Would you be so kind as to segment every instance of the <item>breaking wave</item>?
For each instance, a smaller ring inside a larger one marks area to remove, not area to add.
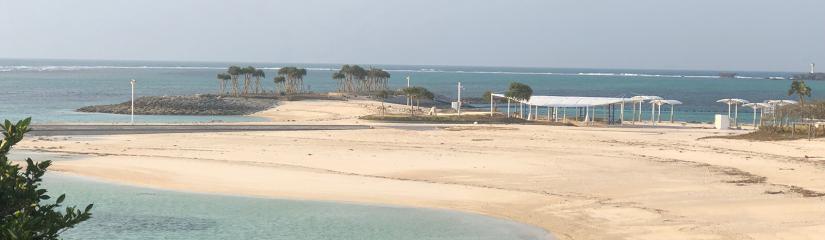
[[[444,70],[429,68],[423,68],[421,69],[385,69],[385,71],[392,72],[434,73],[476,74],[526,75],[547,75],[570,76],[587,76],[610,77],[640,77],[663,78],[721,78],[720,76],[704,75],[679,75],[638,73],[588,72],[569,73],[561,72],[532,72],[498,71],[478,71],[456,70]],[[36,72],[69,71],[95,70],[104,69],[158,69],[181,70],[225,70],[227,67],[199,66],[114,66],[110,65],[94,66],[34,66],[21,65],[17,66],[0,66],[0,72]],[[787,79],[784,77],[766,77],[734,76],[738,79]],[[339,69],[326,67],[307,67],[306,69],[310,71],[336,71]],[[270,70],[278,70],[282,67],[259,67],[259,69]]]

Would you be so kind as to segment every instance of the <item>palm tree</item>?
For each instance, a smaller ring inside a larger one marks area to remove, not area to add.
[[[366,77],[365,86],[363,86],[364,90],[372,92],[374,91],[387,90],[388,80],[391,76],[390,74],[382,69],[376,68],[371,68],[366,71]]]
[[[277,76],[273,78],[273,80],[275,84],[275,94],[276,96],[279,95],[278,87],[279,85],[282,86],[282,89],[286,90],[285,83],[285,77],[283,76]]]
[[[219,95],[224,95],[224,94],[226,90],[226,85],[228,80],[231,80],[231,76],[227,73],[219,73],[218,75],[217,73],[217,78],[219,81]]]
[[[343,82],[346,78],[346,76],[342,73],[339,71],[334,73],[333,72],[332,79],[336,81],[338,85],[338,91],[340,92],[344,92],[344,82]]]
[[[403,88],[401,91],[409,98],[416,100],[416,105],[415,107],[420,109],[420,99],[422,98],[426,99],[433,100],[435,96],[432,92],[425,88],[421,87],[406,87],[408,88]],[[414,115],[414,110],[411,108],[414,106],[410,105],[411,111],[411,115]]]
[[[248,95],[251,87],[251,80],[253,73],[254,75],[257,69],[251,66],[249,66],[242,69],[241,68],[241,72],[244,76],[243,87],[243,95]]]
[[[509,87],[505,95],[507,98],[514,99],[520,102],[520,106],[523,106],[523,101],[529,101],[534,91],[528,85],[516,82],[512,82]],[[523,113],[519,114],[523,117]],[[524,108],[519,108],[522,109]]]
[[[791,85],[790,89],[788,91],[788,96],[791,96],[795,94],[799,97],[799,104],[801,113],[804,118],[805,106],[805,97],[810,97],[812,92],[812,89],[808,86],[806,84],[803,80],[794,80]]]
[[[264,71],[260,69],[256,69],[254,73],[253,72],[253,77],[255,77],[255,92],[256,94],[264,92],[263,91],[263,89],[261,85],[261,80],[262,78],[266,78],[265,72]]]
[[[285,78],[285,92],[288,94],[292,94],[296,93],[303,92],[303,77],[307,75],[306,69],[293,67],[284,67],[278,70],[278,75]]]
[[[240,74],[242,74],[242,70],[240,67],[236,66],[230,66],[227,71],[227,75],[228,73],[230,75],[230,79],[232,83],[232,90],[233,96],[238,96],[239,89],[238,86],[238,79]]]
[[[806,84],[803,80],[794,80],[791,85],[790,89],[788,91],[788,96],[791,96],[795,94],[799,97],[799,102],[801,106],[804,106],[804,98],[806,97],[810,97],[812,92],[812,89],[808,86]]]
[[[368,75],[368,71],[361,67],[357,65],[343,65],[339,71],[333,74],[333,79],[341,81],[342,83],[343,92],[359,92],[366,91],[368,86],[366,78]]]

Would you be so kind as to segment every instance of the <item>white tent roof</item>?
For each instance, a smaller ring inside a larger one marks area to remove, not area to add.
[[[674,105],[678,105],[682,104],[682,102],[677,100],[653,100],[652,103],[655,103],[660,105],[665,104]]]
[[[735,104],[744,104],[751,103],[747,100],[734,98],[730,99],[723,99],[717,100],[718,103]]]
[[[741,106],[745,107],[749,107],[755,109],[771,108],[772,106],[772,105],[765,103],[748,103]]]
[[[765,101],[765,103],[773,105],[777,105],[781,106],[793,104],[798,104],[798,102],[793,100],[769,100]]]
[[[523,101],[523,103],[536,106],[555,107],[585,107],[602,106],[612,104],[618,104],[624,102],[633,102],[628,98],[617,98],[595,97],[560,96],[532,96],[529,101]],[[496,97],[506,98],[503,94],[491,94]]]
[[[630,99],[637,102],[642,101],[660,100],[663,100],[663,98],[658,96],[634,96],[630,98]]]

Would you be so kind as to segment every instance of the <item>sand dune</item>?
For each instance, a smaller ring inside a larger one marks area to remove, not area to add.
[[[611,128],[589,128],[511,125],[503,126],[469,125],[454,129],[404,128],[407,124],[376,124],[358,120],[357,116],[375,112],[379,103],[367,101],[332,102],[328,101],[303,101],[288,103],[258,114],[282,123],[355,123],[376,125],[374,129],[343,131],[311,131],[121,135],[94,137],[43,137],[27,140],[20,149],[81,154],[83,159],[55,163],[55,170],[126,184],[186,191],[238,194],[282,198],[313,199],[451,209],[497,216],[543,227],[562,239],[818,239],[825,234],[825,207],[821,195],[825,192],[824,141],[757,142],[699,138],[730,133],[704,129]]]

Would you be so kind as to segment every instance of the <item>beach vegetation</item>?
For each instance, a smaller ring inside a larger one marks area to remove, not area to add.
[[[799,104],[802,106],[806,105],[805,104],[805,97],[810,97],[812,92],[811,88],[806,84],[804,80],[793,80],[790,87],[788,91],[788,96],[790,96],[797,95],[799,99]]]
[[[380,68],[374,68],[364,69],[363,67],[356,65],[343,65],[340,70],[333,73],[332,79],[336,81],[338,85],[338,92],[354,93],[373,92],[388,89],[389,81],[391,74]]]
[[[532,88],[525,84],[517,82],[512,82],[509,86],[508,90],[506,91],[505,96],[512,99],[522,101],[529,101],[532,96],[533,92]]]
[[[305,89],[304,88],[303,78],[307,75],[307,70],[303,68],[291,67],[283,67],[278,70],[278,77],[275,78],[274,81],[282,80],[284,92],[289,95],[294,94],[303,93]],[[277,78],[282,76],[282,79]]]
[[[384,114],[385,116],[386,110],[385,103],[387,99],[396,95],[396,92],[387,90],[382,90],[375,93],[375,97],[379,98],[381,101],[381,108],[380,108],[382,117]]]
[[[286,79],[284,76],[277,76],[273,78],[273,81],[275,85],[275,91],[276,95],[279,95],[281,93],[286,93],[284,92],[280,92],[279,89],[280,86],[280,89],[286,89],[285,85]]]
[[[238,79],[243,72],[242,70],[243,69],[238,66],[230,66],[227,71],[226,73],[230,75],[230,79],[232,88],[232,95],[237,97],[239,93]]]
[[[237,97],[241,95],[244,96],[249,96],[253,94],[261,94],[265,92],[261,84],[261,79],[266,78],[265,72],[252,66],[242,67],[232,65],[228,68],[226,72],[217,74],[217,78],[219,81],[219,95],[229,94],[231,92],[231,95]],[[227,83],[230,83],[231,87],[231,91],[226,87]],[[243,76],[243,81],[241,82],[241,76]]]
[[[259,94],[264,93],[264,90],[261,83],[261,78],[265,79],[267,77],[266,76],[265,72],[261,69],[256,69],[252,74],[252,75],[255,79],[255,83],[254,92],[255,94]]]
[[[227,84],[231,79],[232,77],[227,73],[220,73],[216,75],[219,82],[219,91],[218,95],[219,95],[223,96],[225,93]]]
[[[9,151],[18,143],[23,140],[24,136],[29,130],[31,117],[13,124],[8,119],[2,125],[3,139],[0,143],[0,239],[9,240],[54,240],[59,239],[59,235],[65,231],[91,218],[93,205],[89,204],[82,210],[73,206],[62,209],[66,195],[62,194],[55,199],[50,196],[47,190],[41,187],[42,178],[51,164],[51,161],[34,162],[30,157],[25,160],[25,168],[13,163],[8,157]]]
[[[421,87],[409,87],[401,89],[402,93],[409,98],[416,101],[415,109],[411,103],[410,108],[410,113],[412,117],[416,109],[420,109],[420,100],[423,99],[429,100],[433,100],[435,97],[434,93],[425,88]]]

